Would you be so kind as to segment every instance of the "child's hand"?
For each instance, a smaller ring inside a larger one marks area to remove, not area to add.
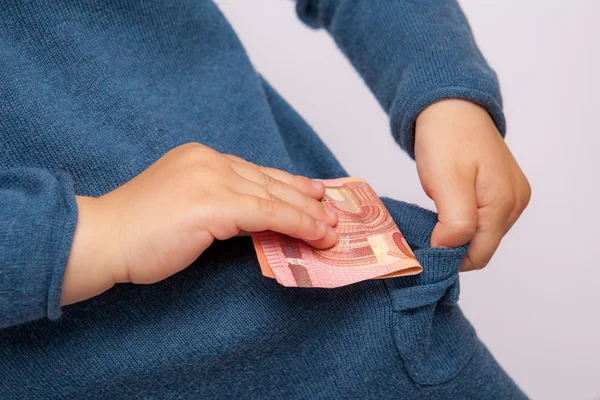
[[[470,241],[470,249],[461,267],[462,271],[481,269],[488,264],[503,237],[516,221],[528,204],[531,194],[530,185],[495,126],[486,110],[473,103],[461,100],[450,99],[435,103],[425,109],[416,120],[415,151],[418,172],[423,187],[427,195],[434,200],[440,219],[434,230],[431,241],[431,247],[455,247],[463,245]]]
[[[249,232],[272,230],[303,239],[315,247],[326,248],[334,245],[338,237],[332,228],[337,222],[337,215],[317,200],[324,195],[324,185],[304,177],[294,176],[279,170],[259,167],[236,157],[222,154],[199,144],[186,144],[169,152],[131,181],[99,198],[78,197],[79,219],[63,283],[62,304],[69,304],[100,294],[118,282],[152,283],[162,280],[189,266],[215,239],[224,240],[239,234],[241,230]]]

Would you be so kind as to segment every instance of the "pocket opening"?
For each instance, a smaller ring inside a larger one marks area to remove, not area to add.
[[[437,214],[420,207],[383,197],[383,201],[423,268],[421,274],[406,277],[390,278],[384,281],[391,299],[393,332],[395,345],[410,378],[416,383],[422,385],[437,385],[452,379],[468,364],[476,348],[476,333],[457,305],[459,294],[458,268],[468,250],[468,246],[452,249],[430,249],[430,238],[437,220]]]

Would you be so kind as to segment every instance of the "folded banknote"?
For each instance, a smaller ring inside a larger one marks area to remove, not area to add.
[[[322,180],[326,187],[326,192],[321,201],[338,212],[339,221],[335,229],[338,234],[338,241],[333,247],[323,250],[313,248],[301,240],[274,232],[268,231],[251,234],[263,275],[275,279],[282,285],[292,287],[309,287],[334,288],[369,279],[378,279],[417,274],[421,272],[422,268],[387,210],[375,192],[364,180],[357,178],[341,178],[330,180]]]

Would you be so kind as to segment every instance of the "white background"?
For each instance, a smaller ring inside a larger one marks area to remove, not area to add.
[[[533,194],[531,205],[503,242],[498,253],[485,271],[462,274],[461,302],[463,309],[495,356],[528,395],[535,399],[600,399],[600,254],[598,250],[600,215],[598,208],[600,161],[600,1],[506,0],[462,0],[461,4],[470,21],[479,44],[488,60],[500,76],[508,122],[508,143],[532,184]],[[434,205],[422,192],[413,161],[400,150],[391,137],[387,118],[369,91],[325,31],[311,31],[296,18],[293,1],[277,0],[216,0],[240,36],[256,67],[316,130],[350,173],[368,179],[378,193],[434,209]]]

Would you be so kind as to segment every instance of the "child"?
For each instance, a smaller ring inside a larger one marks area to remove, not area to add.
[[[503,140],[505,125],[497,79],[476,47],[465,18],[454,0],[297,0],[298,16],[311,26],[327,28],[389,114],[393,136],[415,160],[425,192],[436,202],[439,220],[422,210],[395,201],[385,203],[424,263],[425,272],[415,279],[372,280],[334,290],[288,289],[261,277],[249,238],[233,238],[242,231],[273,230],[300,238],[319,248],[334,245],[337,216],[318,201],[325,191],[322,184],[309,178],[334,178],[346,173],[307,124],[257,75],[229,24],[211,1],[7,1],[0,8],[0,214],[0,365],[2,398],[165,398],[312,397],[403,398],[524,398],[476,337],[455,304],[457,270],[482,269],[529,201],[530,186]]]

